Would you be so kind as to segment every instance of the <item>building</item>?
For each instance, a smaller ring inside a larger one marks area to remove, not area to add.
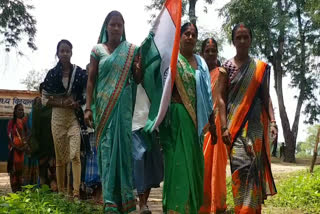
[[[13,114],[14,106],[17,104],[22,103],[24,107],[24,110],[25,114],[29,114],[31,110],[32,106],[32,102],[35,97],[39,96],[39,93],[37,91],[15,90],[4,90],[0,89],[0,161],[7,161],[8,155],[8,146],[7,127],[8,121],[13,118]]]

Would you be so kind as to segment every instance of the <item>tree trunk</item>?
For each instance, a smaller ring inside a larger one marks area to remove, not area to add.
[[[196,24],[197,19],[195,13],[195,8],[197,0],[189,0],[189,11],[188,15],[189,13],[189,18],[191,23]]]
[[[284,29],[282,29],[278,38],[278,50],[274,59],[273,58],[273,63],[275,74],[274,72],[275,81],[275,85],[278,101],[280,115],[282,128],[283,129],[283,133],[286,145],[284,153],[285,158],[284,159],[285,162],[295,162],[295,140],[294,142],[293,134],[290,128],[290,124],[289,121],[284,102],[282,84],[283,70],[281,65],[284,48],[284,33],[285,35]]]
[[[284,102],[282,85],[283,69],[281,64],[282,62],[282,57],[284,53],[285,31],[284,26],[281,30],[280,28],[280,33],[278,37],[278,49],[273,59],[273,63],[275,74],[274,73],[275,81],[275,87],[277,95],[280,115],[282,128],[283,129],[283,133],[286,145],[284,153],[284,161],[287,162],[295,162],[295,151],[296,141],[294,137],[294,135],[291,129],[290,130],[290,125],[289,121]],[[281,0],[278,0],[277,3],[279,12],[281,15],[281,17],[285,17],[284,14],[285,14],[284,7]],[[286,20],[282,20],[282,22],[284,21]]]

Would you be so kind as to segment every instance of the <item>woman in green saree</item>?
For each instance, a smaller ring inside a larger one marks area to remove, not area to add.
[[[116,11],[111,11],[104,21],[98,43],[93,49],[91,53],[88,82],[87,87],[87,95],[85,115],[85,121],[91,127],[93,127],[92,121],[94,122],[94,126],[98,151],[98,163],[103,191],[104,211],[108,213],[128,213],[136,209],[136,201],[133,192],[132,169],[132,134],[131,129],[136,85],[141,79],[141,75],[136,55],[137,51],[136,46],[127,42],[125,37],[124,24],[124,20],[120,12]]]
[[[180,52],[178,60],[177,72],[172,93],[171,103],[165,119],[160,126],[160,139],[163,147],[165,164],[165,174],[163,190],[163,209],[164,213],[197,213],[202,204],[203,192],[204,160],[202,150],[204,128],[210,116],[210,123],[214,125],[214,121],[211,115],[213,110],[209,71],[205,62],[199,55],[192,54],[197,40],[198,32],[196,26],[188,22],[182,26],[181,31]]]

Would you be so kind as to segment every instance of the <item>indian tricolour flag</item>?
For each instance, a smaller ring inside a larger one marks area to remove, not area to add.
[[[148,37],[143,43],[141,47],[141,57],[142,67],[144,71],[144,87],[151,103],[148,120],[145,127],[145,131],[153,131],[161,123],[164,118],[171,100],[171,95],[176,73],[180,39],[181,14],[182,6],[181,0],[167,0],[165,3],[163,8],[156,19],[153,27]]]

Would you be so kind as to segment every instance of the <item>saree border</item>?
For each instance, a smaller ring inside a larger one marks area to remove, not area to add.
[[[118,83],[115,89],[110,97],[110,101],[107,105],[105,109],[101,118],[102,118],[97,128],[97,133],[96,146],[98,146],[100,141],[101,135],[110,116],[118,100],[121,93],[129,72],[134,54],[135,49],[136,45],[131,44],[130,45],[127,58],[122,70]]]
[[[197,120],[196,113],[192,106],[191,102],[184,87],[183,82],[180,75],[179,70],[176,74],[176,76],[175,81],[178,92],[181,97],[183,104],[188,112],[196,128],[197,128]],[[185,63],[180,60],[178,60],[178,63],[181,64],[182,68],[186,67],[184,65]]]
[[[253,76],[250,82],[250,84],[247,88],[246,92],[243,96],[243,98],[239,106],[236,111],[235,111],[231,122],[228,126],[231,137],[231,141],[233,142],[242,126],[244,121],[247,116],[257,92],[258,88],[261,86],[264,76],[265,71],[266,73],[267,64],[262,61],[258,60],[256,62],[256,68],[254,72]]]

